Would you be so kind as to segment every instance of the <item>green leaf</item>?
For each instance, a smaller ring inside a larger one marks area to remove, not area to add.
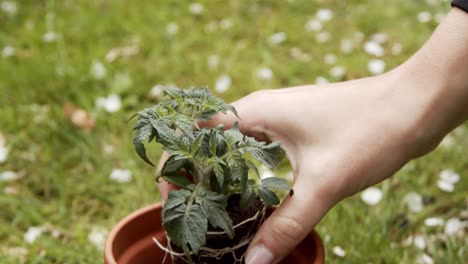
[[[245,190],[246,191],[241,192],[241,194],[240,205],[242,209],[246,209],[247,208],[251,205],[254,200],[256,196],[254,191],[252,187],[251,186],[247,184]]]
[[[208,220],[201,207],[199,204],[193,204],[189,207],[184,203],[178,203],[178,204],[169,209],[164,210],[163,222],[163,226],[174,244],[182,248],[187,255],[189,255],[190,250],[195,254],[197,254],[202,246],[206,244],[206,235],[208,227]]]
[[[203,140],[205,134],[203,133],[199,133],[195,138],[193,141],[191,145],[191,149],[190,151],[192,155],[195,155],[201,148],[201,147]]]
[[[261,186],[258,189],[258,193],[260,197],[266,204],[270,206],[277,205],[281,202],[280,201],[276,194],[272,191]]]
[[[136,129],[134,133],[133,142],[134,148],[139,157],[143,159],[144,161],[153,166],[155,165],[149,160],[147,156],[145,147],[143,142],[152,138],[154,132],[152,126],[149,124],[145,124],[147,125],[142,125],[136,128]]]
[[[167,211],[186,202],[187,198],[189,198],[191,194],[191,192],[186,190],[173,190],[169,192],[168,198],[165,203],[164,205],[163,212],[163,216],[165,216]]]
[[[252,157],[261,162],[270,168],[275,168],[281,161],[285,156],[285,152],[280,146],[280,142],[274,142],[270,144],[266,145],[262,142],[257,142],[254,138],[250,137],[245,137],[244,140],[246,150],[252,155]]]
[[[222,167],[219,163],[213,163],[213,170],[215,174],[217,180],[221,188],[224,186],[224,171]]]
[[[234,229],[233,231],[232,221],[226,211],[226,204],[227,206],[226,198],[224,195],[209,191],[205,190],[206,194],[202,197],[201,195],[196,198],[196,202],[200,205],[211,226],[216,228],[220,228],[224,230],[227,234],[230,239],[233,239],[234,235]]]
[[[188,159],[184,157],[179,157],[175,155],[173,155],[169,157],[169,158],[164,164],[163,169],[162,167],[161,174],[164,175],[168,175],[177,171],[183,168],[188,161]]]
[[[275,177],[269,177],[261,180],[261,186],[264,188],[276,190],[289,190],[290,188],[290,186],[286,179]]]
[[[182,188],[186,188],[188,185],[192,183],[189,179],[182,175],[177,173],[170,173],[172,174],[162,175],[163,179],[170,183],[174,184]]]
[[[260,177],[260,175],[257,167],[252,161],[248,160],[246,160],[246,165],[247,165],[249,169],[253,170],[258,177]]]
[[[244,136],[240,131],[238,127],[238,123],[236,121],[233,126],[229,129],[224,132],[225,137],[228,142],[229,146],[233,146],[234,144],[239,142],[243,142]]]
[[[230,176],[233,181],[237,180],[242,183],[242,182],[247,181],[248,175],[248,168],[246,164],[244,159],[239,155],[232,155],[232,156],[228,158],[227,163],[229,170]]]

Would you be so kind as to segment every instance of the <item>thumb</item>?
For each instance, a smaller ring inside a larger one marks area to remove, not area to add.
[[[325,202],[320,200],[320,197],[317,192],[311,191],[307,184],[296,182],[294,185],[294,196],[286,198],[283,202],[262,225],[250,245],[246,255],[246,264],[264,264],[277,263],[291,252],[312,230],[324,215],[328,209]]]

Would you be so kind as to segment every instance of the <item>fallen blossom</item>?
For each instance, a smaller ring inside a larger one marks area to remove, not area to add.
[[[9,15],[14,15],[17,13],[18,7],[17,3],[13,1],[2,1],[0,4],[0,9],[5,13]]]
[[[107,97],[100,97],[96,99],[96,107],[99,109],[103,109],[111,114],[120,110],[122,104],[120,96],[116,94],[112,94]]]
[[[122,57],[129,57],[134,55],[138,53],[140,48],[136,45],[131,45],[129,46],[125,46],[112,48],[106,55],[105,58],[107,62],[112,62],[116,60],[117,58]],[[97,72],[102,71],[102,69],[97,69]],[[97,67],[105,67],[102,64]],[[104,74],[105,75],[100,78],[102,78],[106,75]]]
[[[384,33],[376,33],[371,36],[371,40],[374,42],[379,43],[377,44],[382,44],[386,42],[387,42],[388,38],[388,35]]]
[[[394,43],[391,48],[391,53],[394,55],[398,55],[402,52],[403,48],[403,46],[399,43]]]
[[[304,26],[304,28],[305,30],[310,32],[311,31],[319,32],[322,28],[322,22],[320,20],[316,19],[309,19]]]
[[[440,180],[442,180],[448,182],[452,184],[454,184],[460,181],[460,175],[452,170],[448,169],[444,169],[446,170],[442,170],[439,175]]]
[[[273,34],[269,37],[269,42],[272,44],[279,44],[285,41],[287,37],[285,32],[278,32]]]
[[[423,236],[421,235],[418,235],[414,236],[413,242],[415,247],[421,250],[424,250],[426,247],[426,242]]]
[[[0,173],[0,182],[3,181],[14,181],[20,179],[23,175],[17,173],[12,171],[5,171]]]
[[[189,10],[192,15],[200,15],[204,10],[204,6],[202,4],[198,3],[192,3],[191,5],[190,3]]]
[[[315,36],[315,40],[319,43],[323,43],[327,42],[330,38],[331,36],[329,32],[324,31],[319,33]]]
[[[207,60],[209,68],[212,70],[216,70],[218,67],[220,61],[219,56],[215,55],[210,55]]]
[[[364,48],[365,52],[371,55],[378,57],[380,57],[384,55],[384,50],[382,46],[378,43],[374,41],[369,41],[364,44]]]
[[[404,196],[403,200],[406,204],[411,212],[420,212],[423,208],[423,200],[422,196],[415,192],[410,192]]]
[[[27,231],[24,235],[24,240],[29,244],[30,244],[34,243],[35,240],[41,236],[44,231],[44,228],[42,227],[29,227]]]
[[[93,227],[91,231],[88,235],[88,241],[97,247],[98,249],[103,250],[107,234],[108,233],[107,230],[101,227]]]
[[[432,15],[431,13],[427,11],[423,11],[423,12],[418,13],[417,18],[419,22],[423,23],[427,23],[431,21],[432,19]]]
[[[215,90],[219,93],[223,93],[227,91],[231,87],[232,81],[230,76],[225,74],[223,75],[221,75],[217,80],[215,84]]]
[[[179,26],[174,22],[169,23],[166,27],[166,34],[170,36],[173,36],[177,34],[179,30]]]
[[[311,56],[307,53],[303,51],[299,48],[298,47],[294,47],[290,49],[290,55],[295,59],[297,59],[303,61],[309,61],[311,60]]]
[[[257,71],[257,78],[260,80],[271,80],[273,77],[273,71],[269,68],[262,68]]]
[[[64,116],[70,120],[72,124],[79,128],[83,129],[87,131],[91,131],[95,126],[95,119],[86,111],[70,103],[66,103],[63,108]]]
[[[102,151],[106,154],[110,154],[114,153],[114,146],[110,144],[104,144],[102,148]]]
[[[454,145],[456,141],[453,135],[449,134],[445,136],[439,144],[439,147],[443,148],[448,149],[454,146]]]
[[[226,30],[232,27],[232,23],[233,24],[231,19],[225,18],[221,20],[219,24],[222,29]]]
[[[319,9],[316,13],[316,17],[321,21],[328,21],[332,19],[333,17],[333,11],[329,9]]]
[[[381,190],[379,188],[375,187],[370,187],[368,188],[362,192],[361,197],[361,198],[366,204],[370,205],[374,205],[378,204],[381,200],[383,196],[383,194]]]
[[[382,74],[385,70],[385,68],[386,66],[384,61],[379,59],[370,59],[368,63],[368,68],[369,72],[373,75],[377,75]]]
[[[324,58],[324,62],[329,65],[335,64],[337,61],[337,57],[336,55],[331,53],[326,53],[328,54],[325,54]]]
[[[418,257],[416,261],[417,264],[434,264],[434,261],[430,256],[425,253],[424,253]]]
[[[163,96],[163,92],[164,86],[160,84],[155,84],[150,90],[148,94],[149,97],[153,99],[156,99],[162,96]]]
[[[130,170],[122,169],[113,169],[109,177],[110,179],[120,183],[127,183],[131,181],[132,179],[132,174]]]
[[[332,68],[329,73],[332,77],[337,78],[342,78],[346,73],[346,68],[342,66],[336,66]]]
[[[453,192],[454,190],[454,185],[451,183],[441,179],[440,178],[437,182],[437,185],[440,190],[447,192]]]
[[[49,32],[44,33],[42,37],[43,42],[49,43],[58,41],[61,36],[59,33],[53,31],[49,31]]]
[[[429,217],[424,220],[425,225],[429,227],[433,227],[442,226],[444,225],[444,220],[442,218],[436,217]]]
[[[331,82],[326,78],[321,76],[318,76],[315,80],[315,84],[327,84]]]
[[[7,58],[13,56],[15,52],[15,48],[11,46],[5,46],[2,51],[2,57]]]
[[[96,60],[92,63],[90,71],[91,75],[94,79],[99,80],[103,79],[107,74],[107,71],[105,67],[101,62]]]
[[[447,235],[454,235],[464,228],[466,225],[467,227],[467,222],[463,222],[458,218],[452,218],[448,219],[445,225],[444,232]]]
[[[344,257],[346,256],[346,252],[345,251],[342,247],[338,246],[334,246],[336,247],[333,247],[332,252],[333,250],[333,254],[339,257]]]
[[[19,258],[27,256],[29,252],[28,249],[27,249],[23,247],[11,247],[6,249],[6,255],[7,255],[11,257]]]
[[[19,192],[17,188],[12,186],[5,186],[3,190],[4,194],[11,195],[15,195],[19,193],[17,192]]]
[[[354,44],[352,40],[348,39],[342,39],[340,42],[340,49],[344,54],[348,54],[352,52],[354,48]]]
[[[0,145],[0,164],[6,161],[8,157],[9,151],[9,149],[5,146]]]

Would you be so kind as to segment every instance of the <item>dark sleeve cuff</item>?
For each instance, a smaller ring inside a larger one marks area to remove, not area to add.
[[[468,12],[468,0],[453,0],[451,3],[452,7],[457,7],[465,11],[466,12]]]

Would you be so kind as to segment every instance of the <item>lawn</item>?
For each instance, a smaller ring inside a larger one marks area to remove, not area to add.
[[[422,45],[450,7],[448,1],[435,0],[421,1],[300,0],[276,1],[204,0],[197,3],[182,1],[27,0],[13,1],[0,0],[0,263],[102,263],[102,239],[115,223],[132,211],[160,200],[154,181],[154,171],[135,155],[131,141],[131,124],[127,120],[132,113],[163,100],[159,85],[174,85],[185,87],[206,85],[226,101],[233,101],[256,90],[353,79],[381,73],[403,62]],[[331,210],[317,227],[325,243],[327,263],[462,263],[468,259],[467,221],[468,217],[468,128],[466,124],[450,134],[434,152],[421,159],[411,162],[393,177],[377,186],[384,196],[376,205],[369,205],[358,195],[347,199]],[[447,231],[457,219],[466,224],[456,232]],[[453,185],[441,183],[440,174],[443,170],[442,178],[462,178]],[[413,208],[420,198],[423,202],[422,210]],[[161,151],[153,151],[150,156],[156,161]],[[289,171],[286,164],[280,171]]]

